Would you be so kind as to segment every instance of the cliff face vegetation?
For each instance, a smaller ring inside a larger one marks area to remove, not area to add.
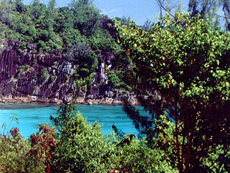
[[[1,13],[0,16],[0,36],[1,42],[0,67],[0,93],[2,102],[30,102],[34,101],[59,103],[63,101],[68,102],[74,99],[78,103],[101,104],[119,104],[123,97],[129,95],[129,87],[120,80],[123,76],[123,72],[116,70],[119,66],[125,66],[129,63],[124,57],[124,51],[117,42],[116,30],[114,27],[114,22],[106,16],[102,15],[91,3],[84,1],[74,1],[67,7],[55,8],[55,1],[51,0],[47,5],[42,4],[39,0],[35,0],[29,5],[25,5],[20,1],[12,1],[4,0],[0,2]]]
[[[0,55],[0,81],[1,79],[0,87],[1,101],[13,102],[14,101],[31,102],[35,101],[44,102],[52,102],[57,103],[64,101],[69,102],[75,98],[79,98],[75,102],[82,103],[89,103],[94,101],[94,104],[115,104],[121,101],[123,93],[118,91],[115,85],[111,84],[111,75],[116,73],[111,69],[115,67],[112,62],[115,58],[114,53],[104,51],[102,56],[100,57],[96,69],[88,76],[84,78],[77,73],[79,66],[74,58],[63,57],[62,52],[58,55],[53,54],[33,53],[26,51],[20,52],[18,49],[19,42],[9,41],[7,46]]]

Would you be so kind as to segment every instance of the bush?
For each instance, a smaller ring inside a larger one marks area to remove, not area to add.
[[[15,131],[14,132],[15,135],[10,137],[4,136],[1,137],[0,142],[0,172],[4,171],[7,172],[11,173],[16,172],[25,172],[25,170],[28,170],[26,163],[26,158],[25,160],[24,155],[30,148],[29,142],[27,141],[22,140],[22,136],[19,134],[18,129],[14,128],[16,129],[12,129],[11,132]],[[17,130],[17,136],[16,133],[15,133]]]
[[[59,111],[59,115],[57,118],[53,118],[54,123],[60,128],[60,138],[53,154],[52,171],[56,173],[71,172],[108,172],[116,170],[120,172],[174,172],[168,161],[162,160],[163,150],[153,149],[148,147],[144,139],[140,141],[136,139],[134,135],[126,135],[121,141],[116,134],[109,134],[108,137],[104,137],[101,130],[101,126],[96,123],[89,125],[79,112],[76,116],[75,113],[75,106],[63,106]]]
[[[116,134],[112,133],[105,137],[101,130],[101,126],[96,122],[90,126],[80,113],[76,114],[76,107],[72,105],[67,106],[63,106],[59,109],[57,118],[52,118],[52,120],[57,127],[60,133],[58,137],[55,129],[45,124],[39,126],[39,130],[36,134],[32,134],[30,140],[24,140],[20,134],[18,129],[12,129],[10,135],[4,136],[0,139],[0,172],[19,173],[25,173],[29,172],[38,173],[48,173],[52,172],[57,173],[94,172],[98,172],[102,173],[107,172],[133,172],[137,173],[150,172],[167,172],[165,173],[177,172],[171,165],[170,157],[167,156],[168,153],[158,147],[149,148],[146,139],[139,140],[133,135],[127,134],[121,140]],[[161,141],[157,141],[155,146],[160,145]],[[173,133],[169,129],[169,134]],[[166,120],[162,119],[163,123]]]
[[[92,125],[88,125],[86,121],[81,115],[82,114],[78,114],[67,122],[62,129],[60,135],[60,140],[54,152],[54,159],[53,163],[54,168],[54,172],[106,172],[108,169],[108,165],[106,164],[107,156],[106,154],[110,152],[109,149],[110,148],[103,135],[101,131],[101,127],[96,122]]]
[[[0,172],[4,171],[8,173],[26,173],[30,172],[37,173],[50,173],[50,167],[49,163],[51,158],[51,153],[50,155],[51,150],[55,147],[55,130],[50,127],[46,125],[41,125],[38,133],[31,135],[31,140],[24,140],[21,135],[18,128],[12,128],[9,136],[2,136],[0,140]]]
[[[170,165],[170,161],[166,160],[163,159],[164,153],[164,151],[157,148],[152,149],[148,147],[147,148],[147,144],[146,140],[141,140],[141,141],[134,139],[129,141],[131,142],[130,143],[126,143],[124,146],[120,146],[115,148],[115,154],[116,152],[113,165],[114,164],[116,168],[119,172],[133,172],[137,173],[152,172],[160,172],[169,173],[178,172]],[[128,139],[130,139],[129,136]]]

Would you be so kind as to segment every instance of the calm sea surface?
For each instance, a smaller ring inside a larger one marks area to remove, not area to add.
[[[56,117],[57,115],[56,113],[59,107],[59,106],[47,104],[1,104],[0,102],[0,133],[2,134],[4,131],[1,124],[5,123],[7,124],[7,128],[8,132],[12,127],[18,127],[22,135],[27,139],[32,133],[36,133],[38,129],[38,125],[44,123],[50,123],[50,115]],[[131,119],[129,119],[127,115],[122,111],[122,106],[115,106],[93,105],[78,105],[77,111],[83,114],[83,116],[87,118],[88,123],[92,123],[97,120],[103,126],[102,131],[106,134],[113,131],[112,126],[113,124],[126,133],[136,134],[138,133],[133,124]],[[18,124],[11,122],[10,117],[15,116],[15,114],[18,119]],[[147,115],[141,107],[137,107],[142,113],[142,115]]]

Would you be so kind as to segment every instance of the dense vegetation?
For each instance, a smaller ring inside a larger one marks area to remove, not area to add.
[[[38,132],[36,134],[32,134],[29,140],[24,140],[17,128],[11,130],[9,134],[5,134],[0,141],[0,171],[13,173],[16,172],[36,172],[40,173],[45,172],[47,173],[52,172],[56,173],[73,172],[113,172],[117,171],[122,172],[176,172],[175,163],[171,163],[168,155],[161,149],[157,147],[150,149],[145,140],[137,140],[135,136],[130,134],[126,135],[121,139],[115,134],[109,134],[106,138],[102,133],[101,126],[96,123],[88,125],[85,118],[75,112],[75,107],[70,105],[61,107],[57,118],[51,118],[56,128],[45,125],[41,125]],[[162,117],[157,123],[161,123],[171,127],[173,124]],[[163,142],[164,137],[159,135],[156,146]],[[167,152],[174,153],[170,148]]]
[[[116,87],[133,88],[140,102],[152,116],[143,118],[129,103],[129,99],[125,104],[124,108],[141,134],[137,137],[133,135],[110,134],[106,137],[102,134],[100,126],[96,123],[88,125],[83,117],[75,112],[75,107],[71,105],[61,107],[56,118],[51,117],[54,126],[41,125],[38,132],[31,135],[30,140],[24,140],[17,129],[12,129],[9,134],[2,135],[0,142],[0,171],[9,172],[108,172],[168,172],[230,172],[230,137],[229,127],[230,111],[229,107],[230,85],[230,37],[229,33],[216,26],[202,15],[196,15],[199,11],[195,1],[190,1],[190,11],[194,10],[194,14],[185,14],[178,12],[173,16],[168,13],[157,22],[146,28],[137,27],[135,23],[125,21],[108,23],[109,29],[117,28],[117,36],[113,36],[108,30],[102,29],[102,21],[108,17],[102,15],[88,0],[72,1],[69,7],[55,8],[55,1],[51,0],[48,5],[41,4],[38,0],[34,0],[31,5],[25,5],[20,1],[2,1],[0,6],[1,38],[3,42],[9,39],[22,41],[19,46],[20,50],[28,49],[37,53],[60,53],[66,58],[73,58],[78,67],[76,73],[80,85],[85,82],[90,82],[91,75],[95,68],[103,50],[110,51],[116,55],[116,71],[108,72],[109,85]]]
[[[80,0],[77,1],[73,0],[68,7],[64,7],[56,8],[56,4],[55,0],[50,0],[48,4],[46,5],[37,0],[33,0],[30,5],[24,5],[21,0],[12,1],[6,0],[0,0],[0,34],[1,46],[3,47],[7,45],[12,46],[16,46],[18,51],[29,52],[35,54],[53,54],[70,60],[77,67],[76,70],[75,75],[78,80],[78,84],[84,91],[85,84],[90,84],[92,81],[93,73],[97,70],[100,59],[107,52],[111,53],[115,58],[113,63],[120,64],[117,62],[122,56],[122,50],[120,45],[116,41],[116,31],[113,27],[113,21],[106,16],[101,14],[99,10],[95,8],[90,1]],[[119,72],[114,72],[115,76],[110,76],[111,81]],[[119,85],[116,80],[109,83],[112,84]]]
[[[168,141],[169,145],[174,145],[177,164],[179,172],[199,172],[214,171],[229,172],[230,168],[228,163],[229,159],[229,127],[230,111],[229,107],[230,81],[230,65],[229,61],[230,41],[229,33],[224,31],[219,28],[213,28],[211,23],[197,16],[190,19],[188,14],[177,13],[174,19],[169,15],[158,23],[154,24],[148,32],[131,23],[128,27],[117,24],[118,31],[120,39],[119,40],[128,51],[133,63],[134,72],[132,86],[140,96],[141,102],[152,115],[152,120],[159,118],[163,114],[167,115],[175,124],[175,131],[173,140],[166,133],[165,137]],[[154,128],[145,122],[145,128],[141,127],[141,132],[148,135],[152,130],[156,137],[159,133],[158,126]],[[129,106],[126,106],[131,118],[136,122],[142,122],[138,114],[132,116]],[[154,137],[151,134],[150,138]]]

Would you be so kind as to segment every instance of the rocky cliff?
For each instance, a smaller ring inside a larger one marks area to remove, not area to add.
[[[59,53],[53,54],[46,54],[32,53],[29,45],[27,50],[21,51],[18,50],[18,42],[9,41],[7,45],[2,45],[0,57],[0,102],[25,102],[58,103],[74,101],[77,103],[86,104],[121,104],[124,97],[127,96],[135,103],[135,97],[129,94],[125,95],[117,90],[108,85],[108,81],[105,71],[112,67],[112,60],[114,57],[113,53],[109,52],[103,52],[101,57],[100,57],[98,66],[91,83],[88,87],[87,92],[82,90],[77,86],[75,73],[76,65],[71,58],[66,58]]]

